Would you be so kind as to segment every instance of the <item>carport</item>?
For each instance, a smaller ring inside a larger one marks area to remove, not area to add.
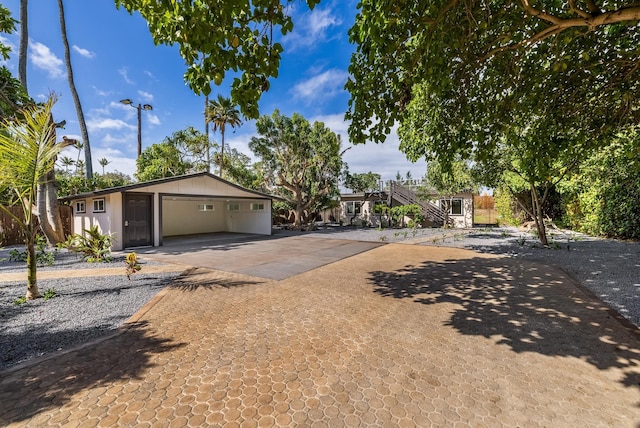
[[[226,232],[265,235],[271,235],[271,218],[272,196],[247,189],[208,173],[203,172],[90,192],[67,197],[62,200],[71,204],[73,212],[73,233],[79,233],[97,224],[103,233],[113,234],[116,238],[111,250],[121,250],[127,248],[163,245],[163,239],[168,237]]]

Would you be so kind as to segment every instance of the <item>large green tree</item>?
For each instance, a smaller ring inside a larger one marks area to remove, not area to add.
[[[40,106],[30,106],[24,109],[19,120],[4,120],[1,125],[2,129],[0,133],[0,193],[9,192],[12,196],[10,204],[0,203],[0,209],[12,217],[22,230],[27,250],[27,259],[28,271],[26,299],[30,300],[40,296],[37,284],[36,269],[35,242],[38,229],[35,210],[38,187],[53,168],[57,156],[67,143],[56,143],[55,124],[51,120],[52,99]],[[24,214],[22,218],[13,214],[7,205],[17,205],[21,207]]]
[[[636,24],[640,18],[640,6],[627,1],[602,2],[591,0],[585,2],[544,0],[532,4],[528,0],[474,1],[462,2],[455,0],[417,1],[365,0],[360,3],[360,10],[349,37],[357,46],[350,65],[351,78],[347,85],[351,98],[347,118],[352,120],[349,131],[352,142],[383,141],[394,125],[405,121],[408,107],[421,90],[438,99],[441,115],[447,114],[454,124],[469,122],[464,129],[458,126],[459,137],[456,144],[447,144],[442,151],[467,150],[475,144],[484,144],[468,134],[475,129],[474,115],[485,110],[493,111],[496,127],[504,123],[500,118],[510,108],[507,102],[494,102],[508,94],[533,95],[550,79],[555,91],[543,91],[548,98],[563,101],[556,104],[566,116],[588,118],[593,110],[598,116],[604,109],[614,124],[637,120],[638,78],[640,39]],[[413,147],[413,142],[404,140],[404,148],[413,158],[420,152]]]
[[[173,1],[122,0],[115,0],[115,6],[124,8],[131,13],[138,10],[148,23],[150,32],[156,44],[180,45],[180,53],[188,68],[185,74],[185,80],[196,93],[210,94],[211,88],[210,83],[221,84],[229,70],[240,73],[233,78],[231,96],[246,118],[255,118],[259,116],[258,101],[262,93],[269,89],[269,79],[277,77],[283,48],[277,41],[278,33],[286,34],[294,28],[291,13],[294,0],[275,1],[271,0],[233,1],[207,0]],[[320,0],[306,0],[307,5],[313,8]]]
[[[320,122],[311,123],[299,114],[295,114],[290,118],[282,115],[277,110],[270,116],[263,116],[258,119],[256,126],[259,137],[253,137],[248,145],[254,154],[260,158],[262,176],[267,189],[278,194],[295,207],[295,226],[301,228],[304,213],[315,211],[326,206],[331,198],[339,194],[338,181],[343,167],[340,137]]]
[[[136,178],[140,181],[147,181],[155,179],[175,176],[207,170],[206,159],[206,151],[210,145],[206,136],[192,127],[189,127],[183,130],[177,131],[160,143],[153,144],[145,149],[137,160],[137,169]]]

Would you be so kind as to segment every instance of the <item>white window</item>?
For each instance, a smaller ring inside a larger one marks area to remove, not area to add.
[[[251,203],[251,210],[254,211],[263,211],[265,208],[264,203]]]
[[[105,212],[105,202],[104,198],[100,198],[102,199],[94,199],[93,202],[93,212]]]
[[[227,210],[230,211],[238,211],[240,210],[240,206],[239,203],[231,203],[227,204]]]
[[[85,201],[83,200],[81,201],[76,201],[75,206],[75,212],[78,213],[85,213],[86,211]]]
[[[215,208],[213,204],[198,204],[198,211],[215,211]]]
[[[449,215],[463,215],[463,208],[462,199],[441,199],[440,204],[441,208],[449,211]]]
[[[359,214],[361,211],[361,207],[362,203],[358,201],[354,202],[355,201],[348,201],[350,202],[346,202],[346,214],[349,215]]]

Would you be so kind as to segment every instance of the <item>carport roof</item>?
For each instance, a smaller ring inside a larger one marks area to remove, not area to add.
[[[122,186],[121,186],[104,189],[67,196],[59,199],[62,201],[68,201],[72,200],[105,195],[113,193],[117,193],[134,190],[138,188],[167,183],[177,181],[205,176],[212,178],[230,186],[246,192],[251,193],[259,197],[272,199],[281,200],[279,197],[245,188],[229,181],[223,179],[215,175],[208,172],[200,172],[189,174],[164,178]]]

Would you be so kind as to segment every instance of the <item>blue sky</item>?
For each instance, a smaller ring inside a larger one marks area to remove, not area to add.
[[[136,109],[118,102],[128,97],[136,103],[151,104],[154,111],[142,111],[142,149],[190,125],[204,132],[203,112],[204,96],[196,96],[184,82],[183,75],[186,69],[177,47],[155,46],[144,19],[138,14],[130,15],[125,10],[117,10],[112,0],[68,1],[64,4],[74,77],[87,122],[95,172],[102,171],[97,159],[105,158],[112,162],[106,168],[106,172],[117,170],[133,176],[137,151],[137,126]],[[284,51],[278,79],[271,80],[271,88],[260,100],[260,113],[269,115],[276,109],[289,116],[297,111],[311,121],[319,120],[342,137],[343,147],[350,146],[347,134],[348,124],[343,119],[349,97],[343,87],[348,75],[347,70],[353,46],[348,43],[347,31],[352,26],[356,10],[356,1],[324,1],[311,12],[301,2],[294,2],[294,31],[282,39]],[[31,0],[29,7],[29,40],[28,81],[29,93],[38,100],[46,98],[52,92],[60,96],[54,110],[56,121],[67,120],[67,126],[60,134],[80,139],[76,113],[68,87],[59,24],[57,1]],[[385,144],[356,145],[343,156],[352,172],[377,172],[387,179],[393,178],[398,170],[404,176],[409,170],[414,178],[422,177],[427,167],[424,161],[413,164],[399,151],[397,137],[393,134]],[[233,133],[227,133],[225,143],[250,156],[248,143],[255,134],[255,121],[247,121]],[[17,77],[18,32],[3,40],[14,47],[8,66]],[[3,0],[2,4],[11,10],[14,18],[19,18],[19,0]],[[213,86],[212,97],[230,94],[229,79],[219,87]],[[211,132],[211,139],[220,142],[219,134]],[[75,159],[78,150],[72,150],[67,154]]]

